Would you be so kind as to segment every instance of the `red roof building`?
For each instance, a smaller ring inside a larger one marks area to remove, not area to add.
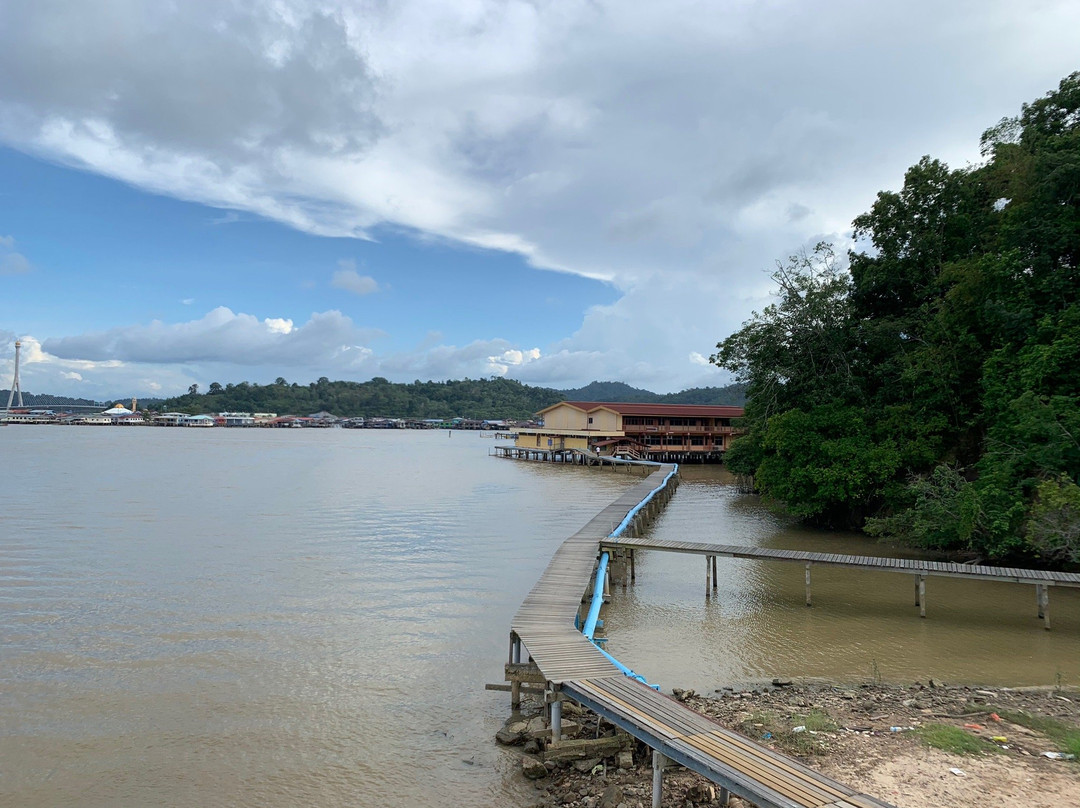
[[[617,455],[658,460],[718,460],[739,430],[733,422],[744,414],[743,407],[728,406],[564,401],[538,412],[543,425],[539,428],[518,430],[517,447],[558,451],[578,449],[606,455]]]

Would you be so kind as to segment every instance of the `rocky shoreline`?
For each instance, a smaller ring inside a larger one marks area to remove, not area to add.
[[[904,686],[874,682],[845,687],[816,681],[774,681],[744,688],[726,688],[707,695],[675,689],[673,697],[731,729],[795,757],[837,779],[902,808],[939,805],[960,808],[1015,804],[1045,808],[1080,804],[1080,760],[1068,758],[1080,747],[1080,692],[1073,688],[980,688],[927,681]],[[520,755],[522,776],[532,780],[537,796],[531,805],[576,808],[637,808],[651,805],[651,753],[645,747],[589,711],[567,702],[563,708],[564,741],[552,748],[539,701],[525,702],[523,712],[512,717],[498,733],[497,740]],[[718,804],[718,788],[690,771],[678,769],[665,773],[663,805],[685,808]],[[732,796],[730,806],[749,805]]]

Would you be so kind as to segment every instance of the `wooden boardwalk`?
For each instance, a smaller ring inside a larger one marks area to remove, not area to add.
[[[619,674],[618,669],[575,626],[574,621],[593,576],[600,545],[631,510],[653,491],[675,467],[666,464],[626,491],[557,549],[547,567],[518,610],[511,623],[512,637],[522,642],[547,682],[560,683],[567,680]]]
[[[731,793],[744,797],[762,808],[886,808],[888,804],[856,791],[813,770],[784,755],[763,747],[693,711],[676,701],[624,676],[564,683],[562,692],[651,746],[664,757],[703,775]]]
[[[605,539],[603,546],[613,548],[646,549],[704,555],[708,558],[725,557],[758,560],[770,560],[799,563],[806,567],[806,592],[807,606],[811,601],[810,569],[814,565],[854,568],[883,572],[903,573],[915,576],[916,603],[924,617],[926,607],[925,578],[934,576],[951,577],[1035,585],[1038,616],[1044,620],[1045,627],[1049,629],[1049,586],[1080,588],[1080,573],[1074,573],[929,561],[925,560],[838,554],[733,545],[639,538]],[[715,587],[715,564],[714,560],[712,578]]]
[[[553,742],[559,743],[561,731],[561,699],[569,698],[591,709],[653,749],[654,783],[653,805],[659,807],[664,766],[669,760],[696,771],[721,787],[723,800],[731,792],[763,808],[891,808],[888,804],[862,794],[714,722],[620,672],[616,664],[581,634],[574,624],[593,576],[601,546],[618,544],[609,536],[632,510],[662,484],[674,467],[665,464],[626,492],[562,544],[512,620],[510,658],[506,671],[516,707],[522,682],[544,683],[550,704]],[[656,496],[669,497],[673,481]]]

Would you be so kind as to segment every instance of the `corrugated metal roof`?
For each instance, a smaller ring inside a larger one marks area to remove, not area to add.
[[[609,409],[623,415],[630,415],[674,417],[713,417],[728,418],[743,417],[744,407],[728,406],[671,404],[593,402],[573,401],[564,401],[559,404],[567,404],[587,412],[602,408]],[[554,407],[548,407],[544,412]]]

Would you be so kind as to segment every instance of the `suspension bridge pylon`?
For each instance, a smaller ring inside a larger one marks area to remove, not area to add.
[[[10,411],[13,401],[17,397],[17,405],[20,409],[24,406],[19,376],[21,341],[15,341],[15,360],[13,381],[10,389],[6,409]]]

